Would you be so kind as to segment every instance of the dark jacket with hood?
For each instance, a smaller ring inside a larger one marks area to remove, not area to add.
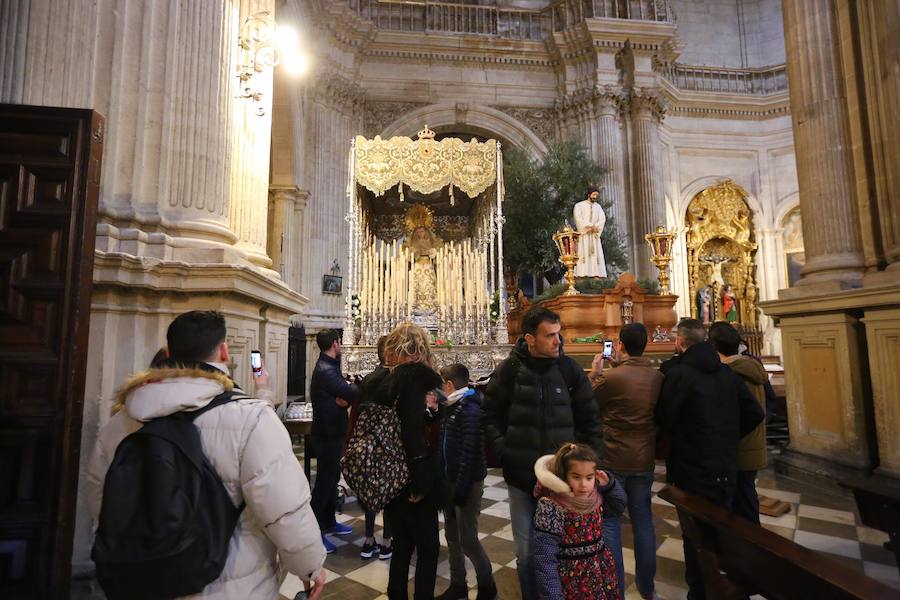
[[[425,394],[439,386],[441,382],[440,376],[428,366],[420,363],[405,363],[391,369],[379,369],[367,376],[361,385],[364,393],[363,408],[369,401],[396,408],[401,428],[401,437],[410,473],[410,484],[400,497],[406,498],[410,493],[435,499],[443,490],[440,473],[438,452],[430,448],[425,437],[426,415]]]
[[[655,418],[661,429],[671,436],[671,448],[667,462],[667,480],[687,491],[699,494],[719,503],[727,502],[733,492],[735,484],[737,449],[739,440],[763,421],[764,415],[757,401],[737,375],[721,362],[715,348],[707,341],[688,347],[678,363],[667,372],[660,397],[655,410]]]
[[[590,383],[582,368],[572,359],[562,354],[556,358],[542,358],[530,356],[524,338],[520,338],[509,357],[498,366],[487,387],[482,408],[482,424],[486,443],[491,446],[503,469],[503,475],[507,483],[531,494],[536,482],[534,462],[543,455],[555,453],[563,443],[576,442],[588,444],[598,452],[602,452],[602,434],[601,423]]]
[[[466,388],[466,395],[448,406],[444,412],[441,442],[441,462],[445,476],[453,491],[452,502],[457,505],[464,505],[473,484],[483,480],[487,474],[483,437],[481,429],[481,414],[482,396],[473,388]]]

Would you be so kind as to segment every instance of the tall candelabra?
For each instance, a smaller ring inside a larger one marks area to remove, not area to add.
[[[578,260],[577,242],[582,234],[572,228],[568,221],[566,220],[564,227],[553,236],[553,240],[556,244],[560,255],[559,261],[567,268],[566,277],[568,284],[568,288],[563,295],[568,296],[578,295],[580,293],[575,287],[575,274],[574,270]]]
[[[662,295],[667,295],[671,293],[670,286],[670,280],[668,269],[670,263],[672,259],[673,243],[676,234],[667,230],[662,226],[658,226],[655,232],[646,234],[645,239],[649,244],[651,251],[651,261],[657,266],[658,270],[659,293]]]

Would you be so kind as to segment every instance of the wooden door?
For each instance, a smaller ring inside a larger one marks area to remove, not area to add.
[[[0,105],[0,599],[68,599],[78,470],[100,168],[104,120],[99,114],[86,110]]]

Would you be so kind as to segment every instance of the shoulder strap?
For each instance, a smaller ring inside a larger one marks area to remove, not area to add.
[[[230,402],[248,398],[240,389],[236,388],[222,393],[215,397],[205,406],[195,411],[187,412],[183,413],[192,421],[207,412]]]

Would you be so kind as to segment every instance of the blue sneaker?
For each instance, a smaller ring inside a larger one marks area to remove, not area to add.
[[[327,554],[330,554],[336,552],[336,547],[329,541],[325,535],[322,535],[322,542]]]
[[[324,532],[325,533],[342,536],[351,534],[353,532],[352,528],[348,526],[341,523],[334,523],[336,524]]]

